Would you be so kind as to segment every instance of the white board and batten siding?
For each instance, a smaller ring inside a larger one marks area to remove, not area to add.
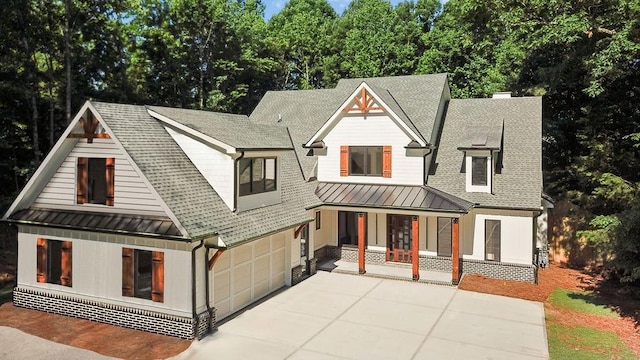
[[[34,202],[34,207],[73,210],[85,209],[98,212],[103,211],[112,212],[116,209],[129,213],[155,214],[161,216],[166,216],[160,201],[131,164],[125,155],[112,139],[94,139],[92,144],[88,144],[85,139],[80,139]],[[76,196],[77,161],[78,157],[99,158],[115,157],[114,206],[110,206],[86,204],[76,205]]]
[[[52,234],[42,235],[45,231],[20,232],[18,236],[18,286],[45,290],[48,292],[101,302],[182,316],[191,317],[191,257],[190,244],[178,244],[174,241],[111,235],[99,235],[108,238],[92,240],[88,238],[99,236],[83,232],[84,236],[76,236],[81,232],[66,230],[58,236]],[[140,298],[122,296],[122,247],[153,251],[162,251],[164,255],[164,299],[162,303]],[[38,283],[36,279],[37,267],[37,238],[72,242],[72,287],[46,283]]]
[[[318,180],[325,182],[339,182],[377,184],[423,185],[423,157],[407,157],[405,148],[411,140],[401,128],[386,115],[380,114],[370,114],[366,117],[358,116],[343,116],[323,139],[327,149],[327,155],[318,156]],[[384,178],[380,176],[340,176],[340,146],[387,146],[392,146],[392,178]]]
[[[471,243],[461,244],[465,259],[485,260],[485,220],[500,220],[500,261],[506,263],[511,263],[528,265],[532,263],[533,255],[533,247],[535,239],[534,221],[531,212],[521,211],[478,209],[472,211],[470,214],[464,217],[464,224],[461,220],[461,239],[463,235],[469,240],[473,239]],[[468,255],[470,248],[473,251]]]
[[[215,264],[210,277],[210,286],[211,296],[218,320],[222,319],[282,287],[286,284],[287,273],[291,271],[291,267],[285,266],[291,262],[287,260],[291,255],[287,253],[286,244],[291,242],[290,236],[284,231],[231,249],[224,252]]]
[[[229,208],[233,210],[234,202],[234,161],[232,157],[188,136],[178,132],[168,127],[165,127],[166,131],[171,135],[175,142],[179,145],[195,166],[211,186],[218,194]]]

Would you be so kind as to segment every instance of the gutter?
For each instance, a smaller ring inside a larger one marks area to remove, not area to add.
[[[192,263],[192,295],[191,293],[192,299],[192,309],[193,317],[195,321],[194,336],[196,331],[199,327],[199,321],[197,317],[197,313],[196,290],[196,258],[195,254],[197,250],[201,248],[204,244],[204,240],[200,240],[200,244],[193,248],[191,253]],[[205,254],[206,256],[206,251]]]
[[[232,212],[237,212],[238,194],[238,161],[245,157],[245,151],[241,151],[241,155],[235,159],[234,160],[234,170],[233,168],[234,174],[233,178],[234,190],[234,200]]]

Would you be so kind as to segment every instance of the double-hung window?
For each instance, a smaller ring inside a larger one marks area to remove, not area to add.
[[[242,196],[267,192],[274,191],[277,189],[276,176],[277,171],[275,158],[244,158],[239,161],[239,195]]]
[[[485,220],[485,260],[490,261],[500,261],[501,230],[501,224],[500,220]]]

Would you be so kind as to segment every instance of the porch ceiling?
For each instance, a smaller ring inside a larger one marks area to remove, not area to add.
[[[319,182],[316,190],[316,194],[324,204],[329,205],[396,209],[428,211],[466,213],[474,204],[428,186],[385,185]]]

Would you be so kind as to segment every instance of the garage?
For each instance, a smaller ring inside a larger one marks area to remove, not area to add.
[[[257,240],[226,251],[220,256],[213,270],[212,283],[214,306],[217,310],[217,321],[224,318],[285,285],[286,258],[285,253],[285,233],[280,233]]]

